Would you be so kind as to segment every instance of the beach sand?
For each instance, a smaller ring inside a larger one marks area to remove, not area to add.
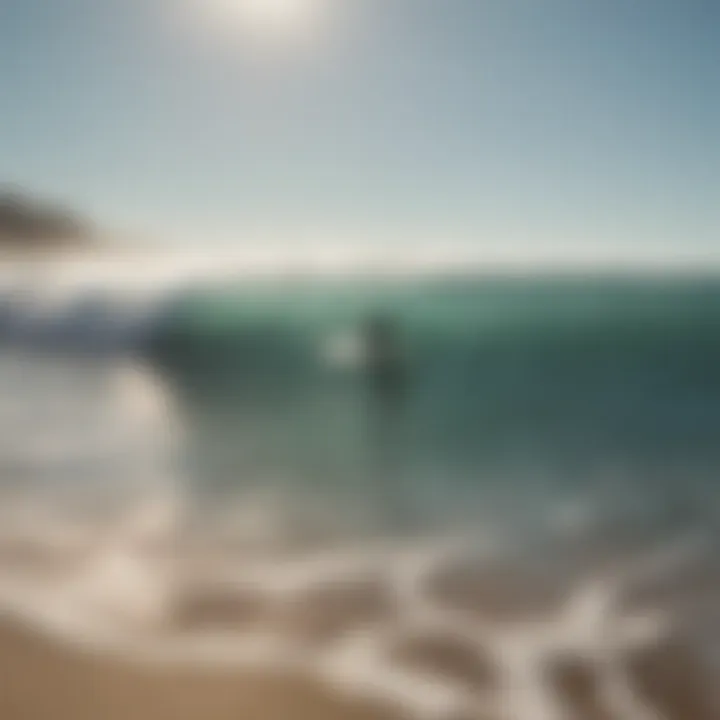
[[[30,630],[5,624],[0,626],[0,719],[5,720],[291,720],[386,720],[387,716],[354,706],[330,694],[290,679],[265,678],[247,673],[191,670],[171,670],[139,668],[78,650],[61,647]]]
[[[77,648],[64,647],[28,628],[6,623],[0,625],[0,718],[5,720],[216,720],[392,720],[398,716],[381,709],[344,700],[338,695],[298,680],[237,671],[139,667]],[[633,676],[644,695],[660,713],[657,720],[715,720],[718,716],[706,697],[708,677],[703,677],[688,648],[674,642],[643,653],[632,662]],[[626,720],[599,706],[595,694],[596,679],[586,666],[571,662],[553,669],[548,677],[574,718],[585,720]],[[491,715],[481,720],[496,720]]]

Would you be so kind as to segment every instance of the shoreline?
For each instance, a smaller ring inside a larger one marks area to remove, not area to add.
[[[347,694],[319,677],[291,670],[203,663],[147,662],[91,646],[80,637],[60,638],[5,613],[0,620],[0,719],[5,720],[197,720],[207,717],[213,720],[393,720],[427,718],[438,720],[535,720],[531,707],[563,708],[558,718],[597,720],[717,720],[718,700],[711,668],[704,664],[692,638],[697,630],[679,623],[672,631],[652,642],[629,646],[624,661],[616,666],[629,684],[607,666],[604,677],[602,655],[576,654],[559,640],[558,650],[537,667],[537,698],[506,695],[502,705],[492,702],[460,716],[451,714],[429,684],[426,691],[420,684],[413,690],[412,707],[382,700],[368,687]],[[443,638],[430,628],[405,645],[404,655],[396,658],[408,670],[415,667],[424,677],[471,683],[480,698],[492,698],[511,678],[503,674],[481,647],[477,656],[469,652],[469,636],[449,634]],[[508,618],[502,625],[509,629],[514,626],[507,649],[512,651],[516,639],[529,632],[532,639],[543,627]],[[622,695],[626,686],[634,698],[616,696],[616,708],[607,707],[616,692]],[[213,603],[205,610],[222,615],[223,606]],[[609,641],[613,636],[611,624],[604,633]],[[492,575],[486,576],[484,585],[494,585]],[[418,701],[427,694],[428,705]],[[554,717],[539,713],[538,718]]]

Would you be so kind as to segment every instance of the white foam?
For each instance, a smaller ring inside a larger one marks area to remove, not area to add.
[[[432,597],[429,590],[434,574],[474,551],[466,543],[436,541],[421,548],[385,543],[282,558],[211,567],[202,582],[224,581],[226,590],[249,588],[275,608],[287,607],[306,594],[332,585],[381,580],[395,606],[393,614],[349,629],[328,646],[291,637],[278,624],[212,633],[195,630],[174,631],[167,622],[184,585],[178,581],[182,557],[170,566],[151,548],[176,530],[176,499],[152,502],[129,514],[88,561],[63,580],[30,581],[5,574],[0,585],[0,601],[4,613],[35,625],[62,642],[96,648],[139,663],[291,671],[313,678],[349,695],[400,710],[415,718],[433,720],[498,712],[509,720],[574,720],[564,698],[553,688],[546,674],[555,659],[577,659],[593,668],[599,682],[599,699],[617,720],[664,720],[633,687],[624,667],[628,653],[655,644],[670,631],[670,619],[649,609],[630,613],[622,609],[621,598],[630,587],[676,569],[698,549],[697,543],[681,541],[579,584],[555,612],[528,617],[524,622],[503,623],[451,609]],[[404,667],[391,656],[397,641],[439,633],[473,647],[479,658],[489,659],[498,671],[499,685],[488,690]]]
[[[367,361],[367,350],[359,331],[350,329],[330,337],[320,348],[321,359],[331,367],[347,370],[356,370],[362,367]]]

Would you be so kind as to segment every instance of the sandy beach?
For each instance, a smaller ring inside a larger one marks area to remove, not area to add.
[[[3,679],[0,688],[0,717],[7,720],[197,720],[204,718],[215,720],[286,720],[290,718],[313,720],[381,720],[382,715],[354,707],[331,695],[290,680],[265,679],[245,673],[138,669],[116,661],[60,647],[30,630],[5,624],[0,627],[0,666]]]
[[[232,670],[141,667],[76,647],[63,646],[32,629],[5,621],[0,627],[0,669],[3,679],[0,688],[0,718],[7,720],[197,720],[208,718],[215,720],[388,720],[405,716],[365,702],[352,702],[331,691],[290,677]],[[626,665],[636,690],[653,710],[652,720],[712,720],[718,716],[710,703],[710,676],[702,673],[691,649],[674,639],[634,655]],[[556,693],[569,717],[585,720],[639,720],[640,714],[632,717],[610,710],[598,700],[598,675],[586,664],[571,659],[548,667],[546,685]],[[457,654],[438,647],[419,651],[427,663],[462,673]],[[503,715],[469,714],[466,719],[501,720]]]

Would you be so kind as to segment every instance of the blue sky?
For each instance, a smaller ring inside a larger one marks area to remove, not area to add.
[[[555,243],[699,246],[716,244],[720,216],[720,3],[710,0],[329,0],[325,30],[303,46],[283,38],[253,38],[234,13],[214,25],[206,6],[215,0],[3,0],[0,4],[0,177],[67,202],[111,227],[135,229],[170,238],[220,238],[233,243],[266,236],[290,241],[309,237],[402,241],[453,239],[514,248]]]

